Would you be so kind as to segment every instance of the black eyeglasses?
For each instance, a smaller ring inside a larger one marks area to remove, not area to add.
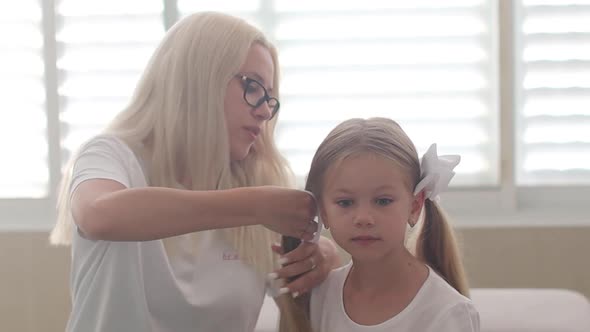
[[[271,110],[271,116],[269,120],[273,118],[276,114],[280,108],[280,104],[277,98],[270,96],[267,91],[261,83],[257,81],[242,74],[239,74],[235,76],[240,79],[243,85],[244,92],[243,97],[247,104],[253,107],[253,108],[257,108],[266,102]]]

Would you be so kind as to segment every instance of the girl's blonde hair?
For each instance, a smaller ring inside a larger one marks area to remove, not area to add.
[[[226,126],[224,107],[224,98],[229,81],[238,73],[253,44],[260,44],[270,51],[274,67],[274,92],[279,96],[279,68],[276,48],[265,38],[261,31],[239,18],[215,12],[204,12],[188,16],[178,22],[169,30],[151,58],[137,86],[129,104],[111,123],[104,132],[122,139],[146,163],[148,184],[152,186],[198,190],[211,190],[263,185],[292,186],[292,174],[285,160],[277,150],[273,138],[277,117],[267,122],[249,154],[243,161],[230,161],[228,130]],[[270,271],[275,267],[270,245],[278,236],[262,226],[249,226],[219,230],[234,245],[244,260],[265,271]],[[72,165],[71,161],[62,180],[59,196],[57,223],[50,236],[51,243],[70,245],[72,238],[72,218],[69,203]]]
[[[320,145],[313,158],[306,183],[306,189],[314,194],[318,202],[322,202],[322,196],[325,176],[328,169],[348,157],[369,152],[391,160],[398,164],[407,174],[409,188],[413,191],[420,180],[420,161],[414,144],[400,126],[395,121],[385,118],[370,118],[368,119],[352,119],[345,121],[332,130]],[[414,248],[409,248],[416,256],[430,266],[461,294],[468,296],[469,292],[467,280],[460,257],[458,247],[452,230],[442,209],[438,204],[427,199],[424,207],[423,220]],[[309,303],[299,300],[296,302],[292,301],[287,309],[292,312],[282,320],[283,331],[310,331],[308,311]]]
[[[370,152],[393,161],[406,171],[409,187],[412,192],[420,180],[420,160],[413,142],[396,122],[387,118],[371,118],[367,119],[352,119],[345,121],[332,130],[319,147],[313,159],[307,180],[306,189],[314,193],[317,199],[321,202],[325,175],[329,167],[352,155]],[[418,257],[440,274],[446,281],[463,295],[468,296],[468,287],[458,248],[453,231],[443,210],[438,203],[425,199],[423,220],[414,248],[408,248]]]

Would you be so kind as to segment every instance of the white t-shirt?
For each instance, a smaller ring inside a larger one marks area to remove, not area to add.
[[[343,300],[343,286],[353,263],[349,264],[331,272],[327,279],[319,286],[313,289],[310,304],[310,315],[312,327],[315,332],[350,331],[361,332],[389,332],[393,331],[424,332],[479,332],[479,315],[469,299],[461,295],[429,267],[429,274],[426,280],[410,304],[398,314],[386,321],[377,325],[368,326],[358,324],[351,320],[345,311]]]
[[[72,310],[66,331],[95,332],[116,332],[253,331],[262,305],[266,289],[266,278],[240,260],[236,252],[214,231],[204,231],[201,235],[196,252],[190,235],[176,237],[180,252],[168,258],[162,240],[139,242],[117,242],[88,240],[75,232],[72,245],[72,261],[71,278]],[[113,136],[101,135],[91,140],[82,147],[74,165],[71,192],[82,182],[89,179],[110,179],[118,182],[129,188],[146,187],[147,181],[140,161],[125,143]]]

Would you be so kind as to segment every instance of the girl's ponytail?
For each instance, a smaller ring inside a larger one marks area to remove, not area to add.
[[[438,273],[453,287],[464,296],[469,297],[469,287],[461,259],[454,233],[443,210],[436,202],[426,199],[424,205],[424,220],[416,242],[416,256],[421,259]]]
[[[281,295],[275,299],[280,312],[279,327],[279,332],[311,332],[310,314],[309,310],[311,294],[311,291],[294,298],[290,293]],[[292,251],[301,243],[301,240],[292,237],[284,236],[282,238],[282,248],[285,253]],[[293,281],[298,276],[288,279],[288,282]]]
[[[296,297],[298,298],[293,298],[291,294],[288,293],[280,296],[275,299],[280,313],[278,332],[312,332],[309,314],[309,308],[311,292],[309,292]]]

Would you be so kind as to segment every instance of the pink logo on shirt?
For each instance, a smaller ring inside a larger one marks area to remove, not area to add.
[[[238,260],[240,259],[238,253],[234,252],[224,252],[222,256],[223,260]]]

